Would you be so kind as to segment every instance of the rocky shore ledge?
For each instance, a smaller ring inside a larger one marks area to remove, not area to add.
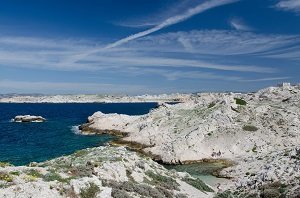
[[[299,182],[300,172],[300,85],[292,86],[287,82],[280,86],[263,89],[255,93],[203,93],[190,95],[183,103],[173,105],[163,104],[158,108],[145,115],[139,116],[131,116],[119,114],[105,114],[101,112],[97,112],[88,118],[88,122],[80,127],[83,134],[96,133],[102,134],[106,133],[124,136],[120,141],[130,145],[139,145],[141,151],[155,157],[155,159],[168,164],[178,164],[194,162],[205,160],[232,160],[236,165],[225,169],[219,173],[231,179],[226,183],[221,184],[218,188],[221,192],[218,196],[233,197],[300,197],[300,186]]]
[[[15,118],[11,120],[14,122],[43,122],[47,120],[41,116],[25,115],[17,115],[19,116],[15,116]]]

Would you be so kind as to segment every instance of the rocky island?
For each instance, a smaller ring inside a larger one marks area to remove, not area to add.
[[[14,122],[43,122],[47,120],[41,116],[27,115],[17,115],[19,116],[15,116],[15,118],[11,120]]]

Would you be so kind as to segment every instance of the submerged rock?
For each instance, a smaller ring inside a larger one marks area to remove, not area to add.
[[[15,122],[43,122],[47,120],[41,116],[25,115],[20,115],[16,116],[13,120]]]

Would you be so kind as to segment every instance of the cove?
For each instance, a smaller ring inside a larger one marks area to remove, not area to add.
[[[154,103],[110,103],[106,104],[102,103],[66,104],[54,104],[50,103],[44,104],[16,104],[12,103],[6,104],[2,103],[0,106],[0,161],[8,162],[17,165],[24,165],[33,162],[39,162],[43,161],[64,155],[68,155],[73,153],[78,150],[91,147],[101,146],[114,139],[114,136],[106,135],[85,136],[78,134],[73,127],[86,122],[87,117],[98,111],[105,113],[116,113],[132,115],[141,115],[147,113],[158,104]],[[17,115],[26,115],[24,114],[38,115],[42,116],[48,120],[43,123],[16,123],[9,121]]]

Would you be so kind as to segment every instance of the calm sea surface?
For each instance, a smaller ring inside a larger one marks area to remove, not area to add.
[[[150,109],[155,107],[157,103],[133,103],[111,104],[100,104],[94,103],[92,104],[0,104],[0,161],[4,161],[9,162],[15,165],[25,165],[32,161],[39,162],[63,155],[70,154],[77,150],[90,147],[100,146],[113,139],[113,137],[108,135],[92,136],[84,136],[77,134],[73,127],[86,122],[88,116],[92,115],[95,111],[101,111],[105,113],[119,113],[131,115],[139,115],[148,113]],[[27,115],[25,114],[38,115],[42,116],[48,120],[43,123],[17,123],[11,122],[9,121],[17,115]]]

